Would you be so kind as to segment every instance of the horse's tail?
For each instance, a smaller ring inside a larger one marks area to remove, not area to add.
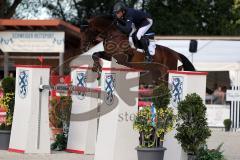
[[[179,61],[181,61],[183,65],[183,69],[187,71],[196,71],[194,66],[193,65],[189,60],[189,59],[182,54],[178,53],[179,56],[181,60]]]

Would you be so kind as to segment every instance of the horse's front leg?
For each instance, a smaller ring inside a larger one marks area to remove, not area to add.
[[[97,72],[98,76],[97,79],[100,79],[102,70],[102,67],[100,63],[100,58],[102,58],[106,59],[105,53],[106,54],[104,51],[99,51],[101,52],[97,52],[93,53],[92,57],[93,61],[94,61],[92,70],[93,72]]]
[[[100,63],[100,60],[102,52],[96,52],[94,53],[93,53],[92,57],[93,61],[94,61],[92,70],[93,72],[97,72],[97,79],[99,80],[101,76],[102,67]]]

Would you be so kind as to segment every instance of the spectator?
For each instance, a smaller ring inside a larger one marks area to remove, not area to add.
[[[11,71],[9,74],[9,77],[14,78],[14,75]]]
[[[213,95],[214,99],[213,97],[213,103],[216,104],[224,104],[225,93],[223,91],[221,86],[218,86],[220,87],[216,87],[218,88],[214,90]]]

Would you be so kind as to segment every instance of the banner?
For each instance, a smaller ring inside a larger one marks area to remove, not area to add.
[[[17,32],[12,32],[2,31],[4,32],[0,32],[0,49],[4,52],[28,52],[43,53],[45,52],[50,53],[54,52],[56,53],[60,53],[64,52],[64,48],[65,34],[64,32]]]

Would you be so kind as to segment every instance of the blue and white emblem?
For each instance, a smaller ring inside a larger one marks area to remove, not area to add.
[[[116,86],[115,85],[116,78],[116,74],[110,73],[106,73],[105,75],[104,82],[105,80],[104,86],[104,90],[106,93],[104,97],[104,100],[106,104],[110,106],[111,105],[113,104],[114,100],[114,91]]]
[[[76,75],[76,80],[75,78],[76,86],[79,87],[86,88],[87,87],[86,82],[87,77],[86,79],[86,73],[82,72],[77,72]],[[86,94],[87,93],[83,91],[79,91],[78,93],[78,97],[77,95],[78,99],[80,99],[81,100],[85,98]]]
[[[183,96],[183,79],[184,81],[183,77],[179,76],[174,76],[172,77],[171,86],[171,96],[172,94],[171,102],[174,107],[177,107],[178,103],[182,100]]]
[[[18,89],[18,93],[19,97],[24,98],[27,96],[28,90],[29,72],[28,70],[21,70],[19,71],[18,82],[18,87],[17,85]]]

